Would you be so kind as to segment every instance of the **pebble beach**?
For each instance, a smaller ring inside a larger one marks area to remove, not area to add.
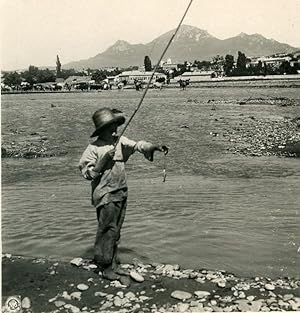
[[[300,280],[289,277],[274,279],[263,277],[238,277],[231,273],[205,269],[182,269],[178,264],[144,264],[136,260],[131,264],[121,264],[122,269],[128,273],[126,286],[119,281],[107,281],[96,270],[96,266],[81,258],[74,258],[68,262],[64,262],[42,258],[33,258],[3,254],[2,259],[2,300],[3,312],[10,312],[5,310],[5,299],[11,296],[18,296],[24,312],[70,312],[74,313],[121,312],[125,313],[134,312],[243,312],[300,311]]]

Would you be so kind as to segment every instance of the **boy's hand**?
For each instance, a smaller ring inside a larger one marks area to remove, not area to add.
[[[112,159],[113,159],[113,158],[115,154],[116,150],[117,149],[113,148],[112,149],[106,152],[105,157],[105,158]]]
[[[152,144],[153,145],[149,146],[147,150],[144,154],[147,159],[152,162],[153,161],[154,153],[155,151],[159,151],[164,152],[165,155],[169,154],[168,153],[168,147],[164,145]]]
[[[104,156],[103,156],[101,160],[97,160],[94,170],[94,171],[98,172],[102,172],[105,167],[113,160],[115,153],[115,148],[112,148],[112,149],[106,152]]]

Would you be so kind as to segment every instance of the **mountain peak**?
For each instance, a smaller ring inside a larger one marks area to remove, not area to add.
[[[183,38],[198,41],[201,39],[207,38],[211,38],[214,36],[212,36],[205,30],[200,29],[200,28],[189,25],[183,24],[180,28],[176,36],[175,37],[175,41],[183,39]]]
[[[117,40],[114,45],[110,47],[110,50],[117,52],[121,52],[124,51],[129,50],[129,49],[131,45],[131,44],[126,41],[122,40]]]

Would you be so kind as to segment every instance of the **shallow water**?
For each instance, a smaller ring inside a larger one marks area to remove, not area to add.
[[[185,91],[175,90],[149,91],[141,109],[126,132],[127,137],[137,140],[142,139],[164,143],[170,147],[170,152],[166,159],[167,181],[162,183],[163,156],[158,154],[152,164],[138,154],[132,156],[127,165],[129,192],[128,210],[122,234],[121,259],[127,261],[137,258],[143,261],[178,263],[185,267],[223,269],[245,276],[264,275],[272,277],[285,276],[299,276],[300,233],[299,229],[300,177],[300,164],[298,159],[271,157],[249,157],[227,153],[228,139],[222,137],[223,132],[239,124],[244,128],[244,119],[248,116],[277,119],[300,116],[300,106],[286,107],[266,105],[238,105],[235,101],[255,97],[288,97],[299,102],[299,90],[295,88],[252,89],[248,88],[191,88]],[[33,132],[47,137],[50,144],[59,150],[68,152],[66,156],[53,158],[28,160],[22,159],[2,159],[2,229],[3,251],[17,254],[57,257],[67,259],[74,256],[91,257],[96,227],[96,218],[94,210],[90,204],[90,183],[82,179],[76,166],[93,130],[91,115],[100,106],[118,107],[128,116],[133,112],[142,94],[132,90],[107,92],[70,94],[8,95],[2,96],[2,141],[29,141]],[[232,104],[218,104],[213,111],[209,99],[233,100]],[[209,132],[217,132],[221,135],[213,138]]]

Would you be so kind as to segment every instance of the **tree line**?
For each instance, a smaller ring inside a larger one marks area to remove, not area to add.
[[[179,76],[185,72],[189,71],[193,68],[204,71],[213,71],[216,73],[221,73],[226,76],[242,76],[288,74],[297,74],[300,69],[299,62],[292,66],[289,61],[284,61],[278,66],[259,61],[255,64],[250,62],[251,61],[243,52],[239,51],[236,62],[233,55],[228,54],[224,57],[219,55],[215,56],[211,61],[200,61],[196,60],[192,63],[186,61],[182,64],[177,64],[177,69],[173,69],[172,75],[170,75],[169,71],[163,71],[161,67],[157,70],[166,74],[167,78]],[[66,79],[71,76],[91,76],[91,79],[98,83],[99,83],[109,76],[115,76],[121,73],[121,69],[117,68],[112,71],[101,69],[94,70],[90,69],[83,71],[78,71],[74,69],[61,69],[61,64],[57,55],[56,70],[44,69],[40,69],[36,66],[30,65],[28,69],[20,73],[16,72],[5,72],[3,75],[3,81],[5,85],[12,86],[17,86],[24,82],[26,82],[31,85],[50,82],[55,82],[57,77],[58,78]],[[149,71],[153,70],[151,61],[149,56],[145,56],[144,61],[144,65],[145,71]],[[133,66],[122,70],[137,70],[138,66]]]

